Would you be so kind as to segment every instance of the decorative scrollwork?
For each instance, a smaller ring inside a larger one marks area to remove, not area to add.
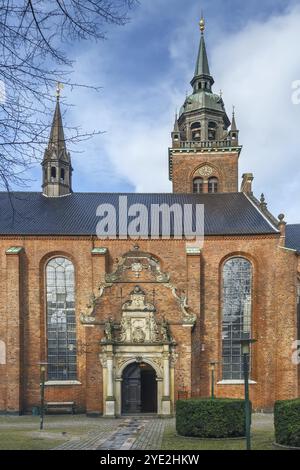
[[[183,317],[183,321],[185,324],[189,324],[194,325],[196,321],[196,316],[192,311],[191,313],[190,308],[188,304],[187,297],[184,295],[178,295],[177,293],[177,289],[174,285],[170,283],[165,283],[164,286],[169,289],[170,289],[174,297],[178,303],[180,307]]]

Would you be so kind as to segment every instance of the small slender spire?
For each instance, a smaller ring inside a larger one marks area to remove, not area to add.
[[[176,109],[175,117],[174,128],[174,132],[178,132],[180,131],[178,121],[178,114]]]
[[[57,101],[51,129],[48,147],[49,150],[55,149],[59,157],[61,153],[63,151],[67,152],[66,151],[66,146],[64,132],[61,112],[60,105],[60,97],[63,86],[61,83],[57,83],[56,93]]]
[[[236,131],[238,130],[237,127],[235,116],[235,106],[233,106],[232,121],[231,127],[231,131]]]

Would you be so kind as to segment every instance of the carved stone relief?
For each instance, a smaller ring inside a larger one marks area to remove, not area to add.
[[[132,280],[139,278],[142,274],[148,276],[148,281],[159,283],[171,291],[178,304],[182,314],[183,323],[193,325],[196,320],[196,316],[189,307],[186,296],[178,294],[177,288],[171,283],[169,274],[161,271],[159,260],[148,253],[140,252],[139,247],[135,247],[134,250],[127,253],[119,260],[116,270],[112,273],[106,275],[106,282],[99,285],[99,296],[91,295],[90,300],[85,310],[80,317],[82,324],[90,325],[96,322],[95,314],[96,308],[100,301],[106,290],[119,282],[125,282],[126,273],[131,273]],[[145,302],[145,293],[137,286],[137,290],[132,292],[130,300],[123,305],[123,312],[155,312],[155,306]],[[129,328],[129,324],[128,315],[123,315],[121,323],[121,332],[119,336],[119,341],[126,341],[126,332]],[[157,341],[153,338],[158,335],[158,329],[154,317],[150,315],[146,315],[148,321],[151,326],[151,341]],[[137,330],[134,335],[135,342],[142,342],[143,336],[140,330],[145,331],[145,324],[135,327]],[[168,332],[160,330],[161,335],[167,338]],[[144,341],[150,341],[149,336],[145,335]],[[134,337],[131,337],[132,342]],[[106,335],[107,339],[109,335]]]
[[[206,165],[201,167],[195,172],[195,176],[208,177],[210,177],[213,173],[214,171],[212,167],[208,165]]]

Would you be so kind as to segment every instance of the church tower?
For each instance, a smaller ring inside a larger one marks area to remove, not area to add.
[[[173,193],[193,193],[238,192],[238,160],[242,148],[239,144],[239,135],[234,112],[231,122],[227,115],[222,96],[213,93],[212,89],[214,81],[210,71],[204,35],[205,25],[204,17],[200,22],[201,37],[195,72],[191,84],[193,91],[191,95],[187,97],[180,111],[179,116],[176,116],[174,128],[172,134],[172,146],[169,150],[169,177],[173,184]]]
[[[57,197],[69,195],[72,191],[72,169],[70,153],[67,151],[60,107],[60,89],[58,85],[57,96],[57,100],[48,147],[45,152],[42,164],[43,170],[43,194],[48,197]]]

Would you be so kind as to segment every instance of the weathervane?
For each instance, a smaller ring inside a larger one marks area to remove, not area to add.
[[[203,10],[201,13],[201,19],[199,23],[201,34],[203,34],[205,29],[205,20],[203,14]]]
[[[61,82],[57,82],[56,91],[56,95],[57,99],[59,99],[61,94],[61,90],[65,87],[64,86]]]

